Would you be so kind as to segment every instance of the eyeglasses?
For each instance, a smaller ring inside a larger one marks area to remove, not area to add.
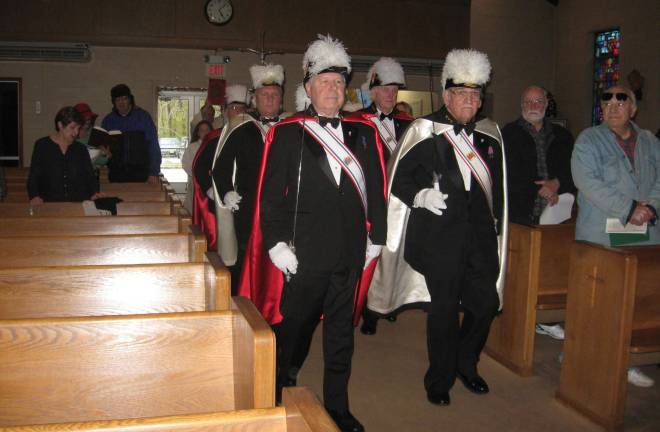
[[[604,102],[610,101],[614,96],[618,102],[619,101],[624,102],[628,100],[628,94],[621,92],[612,93],[610,92],[605,92],[601,94],[601,101],[606,101]]]
[[[464,89],[450,89],[450,92],[461,99],[466,101],[470,99],[471,98],[475,100],[479,100],[481,97],[481,92],[479,91]]]

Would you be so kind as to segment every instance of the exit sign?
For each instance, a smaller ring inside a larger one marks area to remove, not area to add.
[[[206,67],[206,74],[208,78],[220,79],[224,78],[224,64],[217,64],[213,63],[211,64],[207,64]]]

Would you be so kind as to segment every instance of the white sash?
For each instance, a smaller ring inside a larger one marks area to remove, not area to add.
[[[491,213],[493,212],[492,181],[492,177],[488,167],[472,144],[469,138],[463,129],[459,135],[458,139],[454,139],[448,131],[443,134],[447,140],[454,148],[463,160],[468,166],[485,194]]]
[[[356,188],[361,199],[365,212],[365,216],[367,213],[367,194],[365,176],[361,166],[359,162],[347,147],[344,145],[343,138],[338,135],[328,128],[321,126],[317,121],[301,121],[298,122],[324,149],[329,155],[339,163],[342,169],[348,176]]]
[[[376,127],[383,141],[389,150],[391,155],[393,153],[397,145],[396,134],[395,130],[390,130],[384,122],[380,120],[379,116],[375,115],[369,119]],[[393,126],[395,121],[392,121]]]

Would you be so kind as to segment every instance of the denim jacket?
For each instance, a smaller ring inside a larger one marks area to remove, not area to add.
[[[578,190],[578,215],[576,227],[576,239],[609,245],[609,236],[605,232],[606,218],[617,218],[624,225],[630,213],[634,201],[645,201],[660,212],[660,142],[651,132],[641,129],[631,121],[632,126],[637,133],[634,166],[617,143],[614,133],[604,124],[584,130],[577,138],[572,155],[571,165],[574,182]],[[649,225],[650,240],[641,244],[660,244],[660,226]]]

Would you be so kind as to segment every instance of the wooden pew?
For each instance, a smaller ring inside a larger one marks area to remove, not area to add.
[[[102,430],[106,432],[141,432],[148,430],[163,432],[177,431],[200,432],[237,432],[248,431],[271,432],[339,432],[339,430],[318,400],[306,387],[288,387],[283,389],[283,406],[277,407],[191,415],[170,416],[166,417],[72,423],[7,427],[2,430],[8,432],[64,431],[95,432]]]
[[[493,321],[485,348],[487,354],[521,376],[529,376],[533,374],[533,365],[535,326],[537,322],[563,321],[568,281],[568,271],[570,246],[574,238],[575,224],[525,226],[511,223],[509,227],[509,237],[503,312]]]
[[[0,218],[0,237],[47,236],[113,235],[140,234],[187,233],[192,222],[190,216],[186,215],[178,216],[171,215],[163,216],[158,215],[154,216],[138,215],[140,216],[109,216],[93,217],[77,216],[61,217],[57,216],[49,217],[33,216]]]
[[[207,253],[207,261],[203,263],[186,263],[90,266],[34,267],[7,269],[0,269],[0,319],[18,319],[75,316],[92,316],[227,310],[230,304],[230,274],[217,255]]]
[[[76,202],[72,203],[66,202],[46,203],[36,206],[31,206],[28,202],[22,203],[0,203],[0,218],[8,217],[27,216],[85,216],[84,210],[81,203]],[[117,211],[118,215],[176,215],[182,206],[179,201],[150,201],[146,202],[123,202],[117,204]]]
[[[627,369],[630,364],[660,363],[660,246],[630,247],[615,249],[577,241],[572,246],[569,281],[570,285],[567,301],[566,332],[563,360],[557,399],[609,429],[617,429],[623,426],[627,379]]]
[[[184,262],[202,262],[206,251],[206,239],[197,226],[191,225],[191,234],[147,234],[92,236],[13,237],[0,238],[0,267],[7,268],[42,266],[117,265]]]
[[[96,421],[182,415],[273,407],[275,402],[275,342],[273,332],[254,306],[246,298],[236,297],[234,309],[225,311],[118,316],[50,318],[0,321],[0,427],[54,423]]]
[[[29,175],[29,167],[4,167],[5,173],[5,178],[7,183],[16,184],[21,184],[24,189]],[[110,183],[108,177],[108,170],[103,168],[99,172],[99,181],[102,185],[105,184],[121,184],[119,183]],[[167,180],[161,174],[160,179],[160,183],[164,185],[168,184]],[[134,184],[132,183],[120,183],[123,184]]]
[[[168,191],[159,189],[154,189],[152,190],[120,190],[109,192],[103,192],[108,196],[121,198],[124,202],[145,201],[167,201],[173,199],[173,195]],[[30,201],[26,190],[17,190],[8,189],[8,193],[3,202],[12,203],[26,203]]]

